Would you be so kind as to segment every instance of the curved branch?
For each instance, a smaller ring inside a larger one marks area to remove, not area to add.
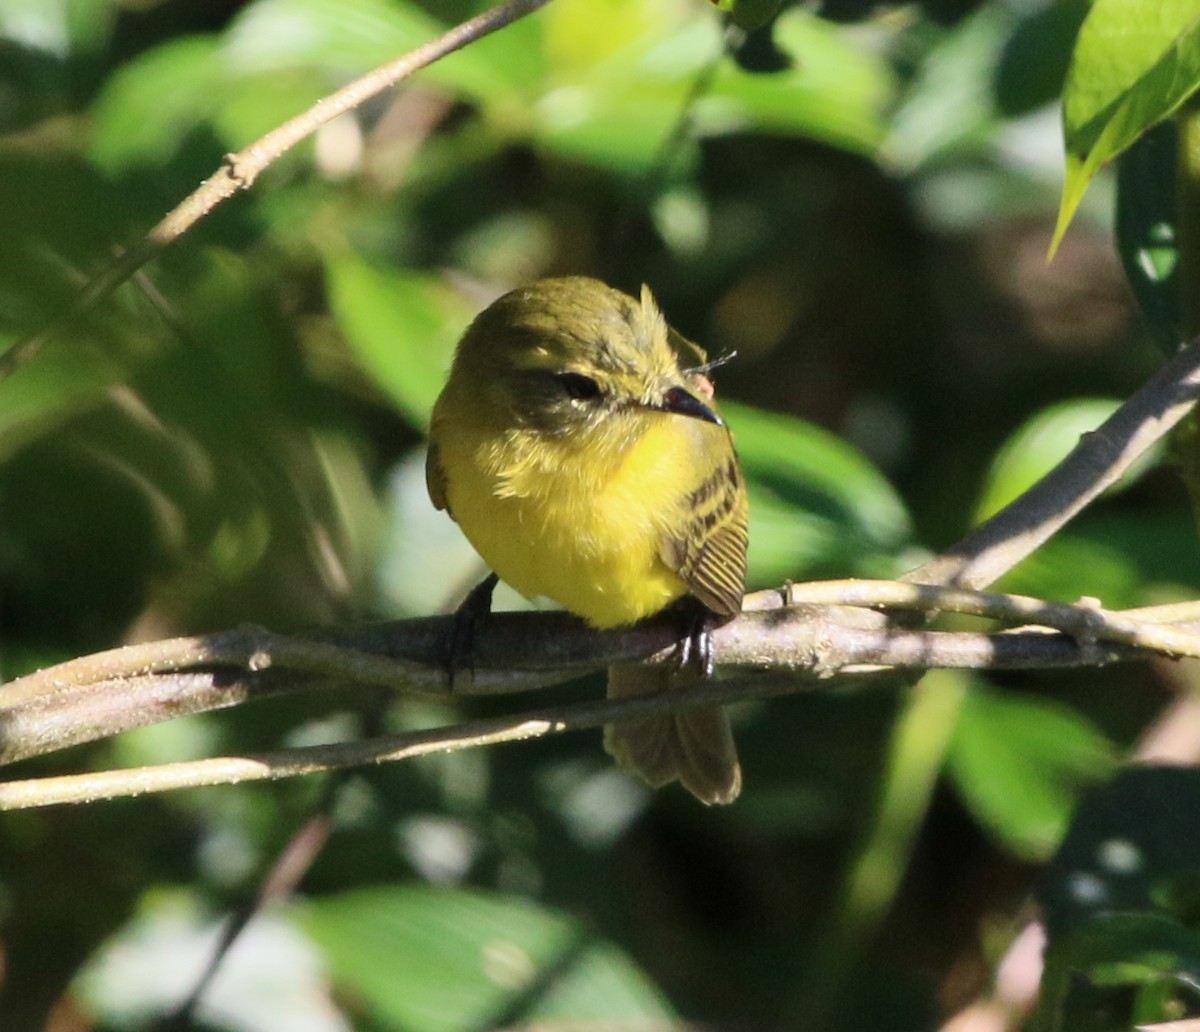
[[[750,611],[713,632],[715,657],[722,666],[789,673],[795,692],[838,675],[882,670],[925,670],[935,668],[1016,669],[1088,666],[1142,657],[1151,652],[1200,656],[1200,634],[1083,605],[1071,606],[1026,598],[889,582],[851,581],[793,586],[790,593],[811,603],[783,608],[781,595],[771,592],[749,598]],[[233,706],[253,698],[312,690],[395,690],[449,694],[442,650],[453,625],[451,618],[432,618],[328,633],[323,642],[289,638],[255,628],[118,649],[39,671],[0,690],[0,762],[8,763],[181,715]],[[629,660],[666,661],[672,654],[680,629],[670,613],[625,630],[595,631],[567,614],[497,614],[476,630],[475,669],[455,681],[454,696],[525,692]],[[1040,630],[997,634],[908,631],[855,607],[956,611],[1057,628],[1067,635]]]

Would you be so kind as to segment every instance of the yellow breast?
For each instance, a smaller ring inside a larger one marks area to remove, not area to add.
[[[687,592],[686,584],[664,563],[659,550],[665,534],[686,519],[685,502],[698,481],[696,462],[702,451],[700,434],[719,429],[688,418],[649,412],[616,448],[613,441],[544,440],[514,429],[488,437],[448,426],[439,439],[439,458],[445,474],[448,506],[471,543],[496,574],[527,597],[545,596],[599,628],[631,623],[658,611]]]

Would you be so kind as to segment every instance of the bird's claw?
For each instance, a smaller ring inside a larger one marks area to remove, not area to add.
[[[710,619],[707,613],[689,614],[689,624],[675,647],[675,660],[676,670],[691,666],[704,678],[712,677],[715,666],[715,650]]]
[[[446,644],[445,663],[450,692],[454,690],[456,678],[461,670],[468,670],[474,676],[474,636],[477,625],[490,615],[493,592],[498,582],[498,576],[492,573],[472,589],[453,614],[453,624]]]

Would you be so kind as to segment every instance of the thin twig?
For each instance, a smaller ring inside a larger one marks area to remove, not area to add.
[[[261,173],[286,152],[328,122],[439,59],[502,28],[546,5],[550,0],[507,0],[393,61],[379,67],[316,102],[312,107],[235,153],[227,155],[221,167],[147,233],[145,237],[115,259],[81,289],[68,309],[46,326],[16,342],[0,356],[0,382],[83,315],[95,307],[117,287],[221,203],[240,191],[248,190]]]
[[[1011,623],[1021,623],[1048,627],[1071,635],[1081,641],[1102,641],[1127,644],[1173,657],[1200,658],[1200,633],[1166,625],[1161,621],[1105,609],[1089,602],[1074,604],[1051,602],[1028,596],[985,592],[962,588],[887,581],[847,581],[788,585],[789,601],[801,603],[915,610],[928,613],[945,612],[983,617]]]
[[[190,992],[174,1011],[155,1023],[153,1032],[184,1032],[195,1028],[195,1011],[219,970],[231,948],[254,917],[274,901],[285,899],[294,892],[328,841],[332,826],[331,810],[335,788],[329,785],[323,799],[291,838],[272,864],[253,900],[236,910],[228,919],[208,963]]]
[[[345,768],[527,739],[564,731],[598,727],[614,719],[665,712],[680,700],[727,701],[738,692],[736,682],[711,681],[687,692],[560,706],[509,717],[469,722],[449,727],[343,743],[295,748],[255,756],[218,758],[131,769],[0,783],[0,810],[90,801],[165,791],[177,788],[280,779]]]

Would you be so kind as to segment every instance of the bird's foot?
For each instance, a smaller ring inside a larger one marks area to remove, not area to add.
[[[715,651],[712,633],[713,627],[711,614],[706,610],[697,611],[695,607],[689,606],[684,610],[686,622],[683,632],[675,648],[674,661],[677,671],[690,667],[703,678],[712,677],[715,665]]]
[[[474,675],[474,639],[476,628],[490,616],[493,592],[498,582],[498,576],[492,573],[473,588],[453,614],[453,624],[446,643],[445,662],[450,692],[454,690],[455,682],[460,671],[467,670]]]

